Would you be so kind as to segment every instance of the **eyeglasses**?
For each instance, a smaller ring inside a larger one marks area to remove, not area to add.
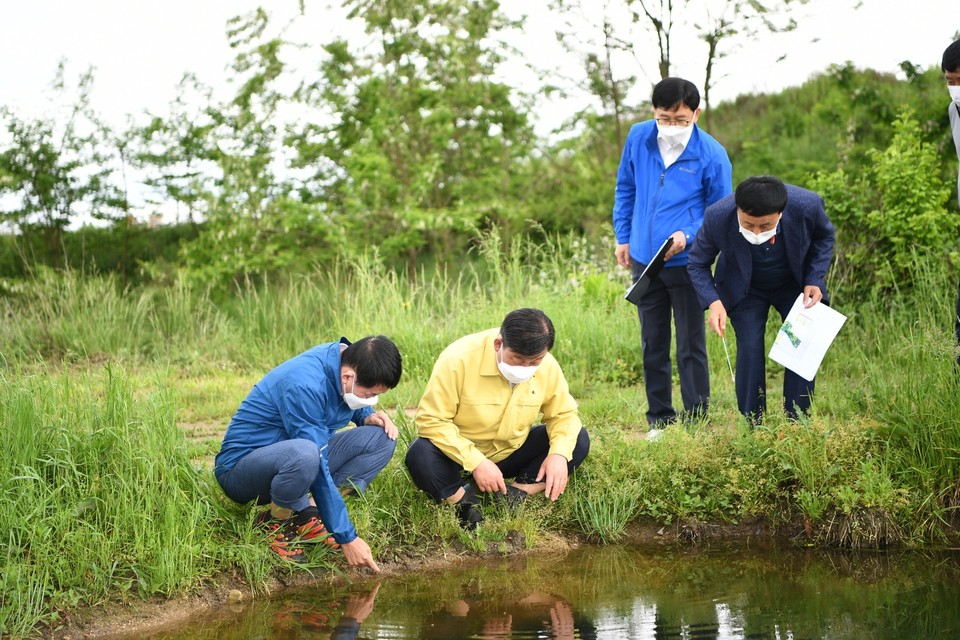
[[[663,126],[673,126],[686,127],[691,124],[691,120],[684,118],[680,118],[674,119],[663,117],[657,117],[655,119],[657,123]]]

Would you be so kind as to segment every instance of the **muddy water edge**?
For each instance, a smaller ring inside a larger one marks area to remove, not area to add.
[[[810,549],[742,541],[688,547],[668,543],[606,546],[578,545],[565,551],[422,565],[415,570],[392,571],[381,577],[354,575],[351,582],[339,581],[288,588],[275,598],[251,599],[240,592],[191,616],[181,616],[163,628],[148,624],[96,629],[74,628],[72,637],[151,638],[167,640],[257,638],[649,638],[960,638],[960,550],[862,552]]]

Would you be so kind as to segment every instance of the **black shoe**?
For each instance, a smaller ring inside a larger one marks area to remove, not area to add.
[[[461,527],[468,531],[472,531],[476,529],[479,524],[483,521],[483,516],[477,504],[465,503],[461,501],[456,504],[456,511]]]
[[[518,508],[529,496],[527,492],[513,485],[508,485],[507,488],[506,501],[508,506],[512,509]]]
[[[473,484],[468,482],[462,486],[464,493],[461,499],[457,504],[463,503],[478,504],[479,500],[479,497],[477,489]]]
[[[457,517],[461,526],[468,531],[472,531],[476,529],[479,523],[483,521],[483,515],[477,503],[477,495],[476,488],[471,484],[467,484],[463,486],[465,492],[462,498],[455,504]]]
[[[493,502],[499,506],[504,506],[511,511],[518,509],[527,498],[529,494],[516,486],[511,485],[507,485],[507,493],[503,494],[496,492],[491,494]]]

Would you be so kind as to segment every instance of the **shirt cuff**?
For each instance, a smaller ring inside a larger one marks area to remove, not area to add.
[[[557,446],[551,445],[547,455],[555,454],[560,455],[568,462],[572,461],[572,453],[573,447],[561,446]]]
[[[332,533],[331,535],[338,544],[346,544],[351,542],[356,539],[358,535],[355,528],[351,527],[349,530],[341,532]]]
[[[464,470],[471,473],[484,461],[488,458],[478,451],[474,450],[472,455],[465,457],[462,465]]]

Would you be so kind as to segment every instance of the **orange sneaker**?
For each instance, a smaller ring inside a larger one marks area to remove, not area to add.
[[[298,526],[297,530],[299,538],[305,541],[320,541],[327,546],[338,550],[340,546],[329,533],[319,518],[313,517],[306,522]]]
[[[254,522],[256,526],[266,531],[268,540],[272,549],[283,559],[300,565],[306,561],[303,549],[297,543],[299,536],[298,528],[294,519],[279,520],[273,517],[268,509],[257,516]]]

